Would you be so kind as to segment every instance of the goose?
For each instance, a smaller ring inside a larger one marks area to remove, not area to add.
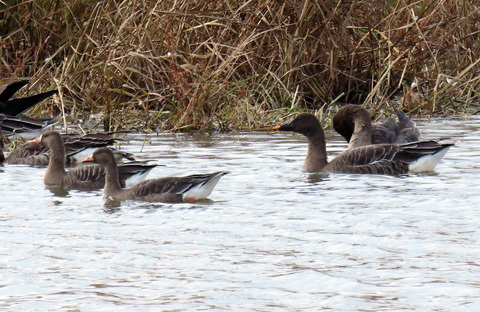
[[[119,182],[118,169],[112,153],[108,148],[103,147],[96,150],[91,157],[84,160],[86,162],[94,162],[105,168],[106,174],[104,193],[104,197],[120,200],[138,200],[154,202],[194,202],[201,199],[207,198],[211,193],[221,177],[227,174],[229,171],[221,171],[208,174],[199,174],[180,177],[169,177],[145,180],[130,188],[123,188]]]
[[[101,133],[91,134],[87,133],[82,135],[78,134],[61,134],[64,144],[65,149],[66,165],[72,165],[80,163],[87,157],[93,153],[96,148],[111,145],[115,143],[115,141],[110,135]],[[11,152],[10,153],[5,160],[5,163],[10,164],[24,164],[38,166],[47,166],[49,162],[49,149],[41,144],[39,140],[32,140],[21,145]],[[134,160],[133,155],[115,150],[115,154],[117,162],[123,162],[123,159]]]
[[[86,189],[99,189],[103,187],[105,183],[105,171],[103,167],[94,165],[77,167],[73,168],[68,171],[65,170],[65,149],[62,137],[57,131],[50,130],[42,134],[34,143],[40,143],[49,149],[50,153],[48,166],[44,176],[44,184],[48,186],[62,186],[71,188]],[[146,175],[157,165],[151,165],[136,162],[129,164],[120,165],[120,183],[126,186],[135,184],[146,177]]]
[[[17,116],[19,115],[38,103],[54,94],[58,93],[58,90],[54,90],[38,94],[33,96],[22,98],[10,99],[15,93],[27,84],[28,84],[29,80],[19,80],[0,86],[0,113],[11,116]]]
[[[302,113],[290,122],[285,124],[274,127],[274,130],[285,131],[291,131],[299,133],[307,137],[308,143],[307,155],[303,167],[303,171],[310,172],[314,172],[325,171],[330,172],[353,173],[390,174],[403,174],[409,171],[414,172],[418,172],[431,171],[447,152],[450,147],[454,145],[450,143],[439,143],[436,141],[426,141],[398,144],[389,144],[367,145],[349,149],[339,154],[328,163],[327,157],[325,137],[323,129],[319,121],[313,114],[307,113]]]
[[[5,159],[5,163],[10,164],[23,164],[37,166],[47,166],[49,162],[49,156],[48,149],[39,143],[34,140],[25,143],[21,145],[9,153]]]
[[[352,148],[372,144],[397,144],[415,142],[419,140],[419,132],[414,122],[405,115],[402,111],[395,109],[398,121],[394,117],[390,117],[385,120],[372,124],[370,116],[367,110],[360,105],[349,104],[340,108],[333,118],[333,126],[336,131],[346,139],[349,144],[347,148]]]

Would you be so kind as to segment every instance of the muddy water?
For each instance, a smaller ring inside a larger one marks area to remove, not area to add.
[[[307,174],[300,171],[306,149],[304,137],[288,133],[257,133],[196,135],[178,134],[128,135],[121,148],[134,154],[140,159],[153,160],[166,166],[154,168],[149,177],[229,170],[230,174],[222,178],[208,201],[192,204],[172,204],[135,202],[105,203],[100,192],[60,191],[45,188],[42,183],[44,168],[8,165],[0,167],[0,309],[7,311],[357,311],[480,311],[480,118],[458,119],[418,120],[423,138],[450,137],[459,140],[433,173],[396,176],[333,174]],[[328,147],[331,156],[342,151],[347,145],[330,131]]]

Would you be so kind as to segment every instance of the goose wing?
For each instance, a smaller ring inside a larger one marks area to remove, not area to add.
[[[160,194],[183,194],[195,187],[203,186],[212,180],[227,173],[228,172],[217,172],[210,174],[198,174],[181,177],[169,177],[142,181],[131,189],[136,197],[145,197]]]
[[[328,171],[350,173],[366,173],[389,174],[399,174],[408,172],[408,163],[393,159],[400,149],[399,145],[389,144],[382,144],[380,145],[373,145],[363,146],[347,150],[338,155],[328,164],[324,170]]]
[[[399,144],[418,141],[420,135],[415,123],[403,112],[395,108],[395,110],[398,120],[398,122],[394,117],[390,117],[383,121],[376,123],[372,125],[372,144],[379,144],[394,143]]]
[[[407,117],[405,113],[395,108],[395,113],[396,113],[399,121],[398,124],[397,139],[396,137],[395,143],[402,143],[415,142],[419,140],[420,136],[419,130],[418,130],[414,121]]]
[[[398,127],[397,122],[394,117],[390,117],[384,120],[373,124],[372,127],[372,144],[387,144],[394,143],[396,139],[397,135]]]
[[[62,137],[66,146],[71,146],[71,148],[96,147],[101,147],[111,145],[115,143],[115,139],[110,136],[111,135],[100,133],[93,133],[89,134],[82,135],[76,134],[63,134]]]
[[[1,123],[2,128],[8,132],[12,132],[19,133],[33,131],[40,131],[53,124],[57,122],[60,119],[58,118],[36,119],[19,116],[5,116],[4,120]]]
[[[418,160],[427,156],[431,156],[441,152],[445,152],[455,143],[440,143],[434,140],[428,141],[422,141],[403,144],[399,145],[399,151],[395,155],[394,159],[398,161],[412,163]]]
[[[84,188],[102,188],[105,184],[105,170],[102,166],[96,165],[89,165],[71,168],[67,173],[67,177],[68,181],[64,184]],[[143,174],[143,179],[148,172],[156,166],[147,164],[136,163],[134,164],[121,164],[118,166],[119,174],[119,180],[121,187],[125,187],[126,183],[126,180],[139,173]],[[149,189],[153,188],[149,185]]]
[[[6,159],[6,163],[11,164],[23,164],[40,166],[44,166],[48,165],[49,159],[49,152],[47,148],[40,144],[32,142],[27,142],[18,147],[9,154]]]
[[[337,155],[330,163],[341,163],[347,165],[367,165],[374,162],[378,161],[387,160],[393,160],[394,157],[399,150],[399,146],[394,144],[380,144],[378,145],[368,145],[355,148],[347,150]]]
[[[134,187],[135,191],[134,194],[139,197],[152,195],[153,194],[164,194],[166,193],[181,194],[187,191],[195,185],[204,182],[205,180],[200,180],[198,176],[188,176],[184,177],[169,177],[149,180],[143,181],[138,184]]]
[[[88,165],[86,166],[76,167],[69,170],[64,180],[64,184],[74,187],[83,188],[92,188],[94,189],[103,187],[105,183],[105,171],[103,167],[96,165]]]

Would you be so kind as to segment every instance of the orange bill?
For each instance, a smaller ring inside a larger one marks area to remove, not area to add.
[[[93,161],[93,156],[93,155],[86,158],[82,161],[83,163],[88,162],[93,162],[94,160]]]
[[[41,137],[42,136],[38,137],[30,141],[29,142],[29,143],[40,144],[41,142]]]

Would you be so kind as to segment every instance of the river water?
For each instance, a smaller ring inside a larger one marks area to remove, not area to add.
[[[45,188],[41,179],[46,169],[15,165],[0,166],[0,310],[5,311],[442,311],[480,311],[480,117],[452,119],[416,120],[424,138],[450,137],[458,141],[432,173],[397,176],[334,174],[307,174],[300,171],[306,150],[305,138],[293,133],[261,132],[233,134],[129,134],[121,149],[134,153],[140,160],[152,160],[165,166],[154,168],[149,178],[226,170],[232,172],[222,178],[208,200],[193,204],[172,204],[125,201],[121,203],[106,203],[99,192],[77,191],[59,192]],[[346,144],[336,135],[327,130],[329,156],[346,149]]]

